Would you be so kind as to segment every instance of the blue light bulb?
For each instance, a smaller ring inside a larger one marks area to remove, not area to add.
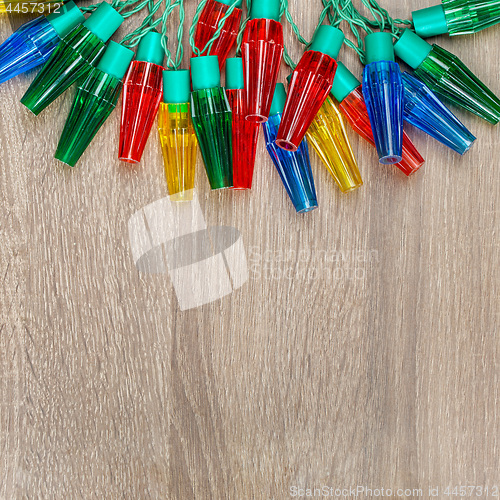
[[[382,32],[369,34],[365,39],[367,65],[365,67],[363,75],[363,93],[372,129],[380,163],[387,164],[399,163],[402,159],[403,129],[403,114],[404,92],[401,72],[398,64],[394,62],[394,51],[391,34]]]
[[[262,124],[266,148],[276,168],[288,194],[297,212],[302,213],[308,212],[318,207],[317,199],[307,143],[305,139],[301,142],[297,151],[293,152],[286,151],[276,145],[276,140],[282,117],[282,112],[286,98],[286,93],[283,84],[277,84],[268,121]]]
[[[407,72],[403,72],[403,76],[405,101],[404,112],[404,120],[422,130],[440,142],[462,155],[469,150],[476,138],[438,98],[426,85],[418,79]]]

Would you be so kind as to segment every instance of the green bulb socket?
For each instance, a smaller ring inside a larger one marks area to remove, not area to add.
[[[222,4],[229,6],[231,6],[234,2],[234,0],[215,0]],[[235,7],[241,9],[242,7],[242,0],[238,0]]]
[[[250,19],[270,19],[275,21],[280,22],[280,12],[281,4],[280,0],[253,0],[251,6]]]
[[[366,36],[365,40],[366,60],[366,64],[368,64],[379,61],[395,61],[393,40],[391,33],[381,32],[376,32]]]
[[[226,61],[226,78],[225,85],[226,89],[244,89],[243,63],[241,57],[235,57],[233,58],[228,58]]]
[[[99,62],[97,68],[105,73],[110,75],[120,80],[124,77],[134,56],[134,52],[131,50],[113,41],[111,41]]]
[[[189,70],[179,70],[173,71],[169,70],[167,71],[163,71],[163,102],[170,104],[181,104],[190,102],[191,86]]]
[[[151,63],[162,67],[165,53],[161,43],[161,34],[155,31],[150,31],[140,42],[137,51],[136,60]]]
[[[405,29],[399,40],[395,43],[394,47],[396,55],[414,69],[418,68],[427,57],[432,50],[432,46],[409,29]]]
[[[284,109],[287,97],[286,91],[284,86],[282,83],[278,83],[276,86],[274,95],[273,96],[272,102],[270,110],[270,117],[278,113],[282,113]]]
[[[98,37],[102,42],[106,43],[121,25],[124,21],[124,18],[118,12],[105,2],[102,2],[97,8],[83,24],[90,31]]]
[[[312,42],[308,50],[320,52],[329,56],[336,60],[345,38],[344,34],[340,29],[327,25],[320,25],[315,32]]]
[[[194,91],[219,87],[221,82],[221,78],[219,66],[218,57],[214,55],[212,56],[204,56],[191,58],[191,74],[193,90]]]
[[[443,5],[438,5],[433,7],[417,10],[412,12],[412,17],[416,34],[422,38],[426,38],[448,33],[448,27],[444,10]]]
[[[59,12],[50,14],[46,18],[49,23],[50,23],[61,39],[65,37],[73,28],[85,22],[85,18],[83,14],[73,1],[71,0],[60,7]]]
[[[342,62],[338,62],[338,64],[334,79],[333,85],[331,93],[339,103],[343,101],[352,91],[362,84]]]

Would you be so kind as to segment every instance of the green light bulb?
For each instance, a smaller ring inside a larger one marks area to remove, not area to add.
[[[442,0],[442,2],[449,34],[454,35],[472,34],[494,25],[500,22],[500,1],[496,0]]]
[[[92,69],[90,73],[78,89],[73,105],[67,120],[56,151],[55,158],[73,167],[77,162],[99,130],[116,106],[122,87],[122,80],[134,55],[133,51],[112,41],[108,47],[97,67]]]
[[[191,69],[193,89],[191,96],[191,112],[195,131],[203,158],[208,178],[212,189],[233,187],[232,147],[232,112],[224,88],[220,87],[220,72],[217,56],[203,56],[191,59]]]
[[[415,70],[415,75],[432,90],[450,102],[464,108],[493,124],[497,124],[500,120],[500,99],[466,67],[464,63],[457,57],[436,44],[431,45],[407,28],[394,46],[396,54]]]

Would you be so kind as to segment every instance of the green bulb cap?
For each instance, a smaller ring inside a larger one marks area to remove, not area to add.
[[[335,98],[338,102],[342,102],[352,91],[361,85],[361,83],[353,74],[342,62],[338,62],[338,64],[334,79],[333,85],[331,93]]]
[[[270,110],[270,117],[278,113],[282,113],[284,109],[287,97],[286,91],[284,86],[282,83],[278,83],[276,86],[274,95],[273,96],[272,102]]]
[[[121,25],[123,23],[124,19],[118,12],[105,2],[102,2],[97,8],[83,24],[88,29],[98,37],[102,42],[106,43]]]
[[[50,23],[61,39],[65,37],[73,28],[85,22],[85,18],[83,14],[73,1],[71,0],[64,4],[59,10],[59,12],[50,14],[46,17],[47,21]]]
[[[226,78],[225,87],[228,89],[244,89],[243,63],[241,57],[235,57],[233,58],[228,58],[226,61]]]
[[[426,58],[432,50],[432,46],[409,29],[405,29],[399,40],[396,43],[394,47],[396,55],[414,69],[418,68]]]
[[[413,21],[416,34],[422,38],[426,38],[443,34],[448,33],[448,29],[444,9],[442,5],[433,6],[433,7],[417,10],[412,12]]]
[[[163,71],[163,102],[170,104],[181,104],[190,102],[191,86],[189,70],[178,70],[174,71],[168,70],[170,71]]]
[[[234,0],[215,0],[225,5],[231,6],[234,2]],[[242,7],[242,0],[238,0],[235,7],[241,9]]]
[[[106,49],[97,66],[98,69],[120,80],[124,77],[134,56],[134,52],[131,50],[113,41],[111,41]]]
[[[308,50],[320,52],[329,56],[336,60],[345,38],[344,34],[340,29],[327,25],[320,25],[315,32],[312,42]]]
[[[395,61],[394,51],[394,47],[391,34],[384,32],[376,32],[366,36],[365,40],[366,60],[366,64],[379,61]]]
[[[151,31],[142,39],[138,46],[136,60],[155,64],[162,67],[165,53],[161,43],[161,34],[155,31]]]
[[[215,88],[220,86],[221,78],[219,66],[218,57],[214,55],[212,56],[204,56],[191,58],[191,74],[193,91],[205,89]]]
[[[251,6],[250,19],[271,19],[280,22],[280,12],[281,4],[280,0],[253,0]]]

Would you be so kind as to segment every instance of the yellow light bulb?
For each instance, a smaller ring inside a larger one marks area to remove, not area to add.
[[[339,109],[329,95],[307,131],[307,137],[309,142],[313,147],[337,183],[342,192],[345,193],[357,189],[363,184],[356,160],[348,138],[343,118]]]
[[[159,111],[159,118],[158,127],[169,194],[176,201],[191,201],[194,187],[197,146],[197,141],[192,122],[189,103],[177,104],[171,104],[161,103]]]

